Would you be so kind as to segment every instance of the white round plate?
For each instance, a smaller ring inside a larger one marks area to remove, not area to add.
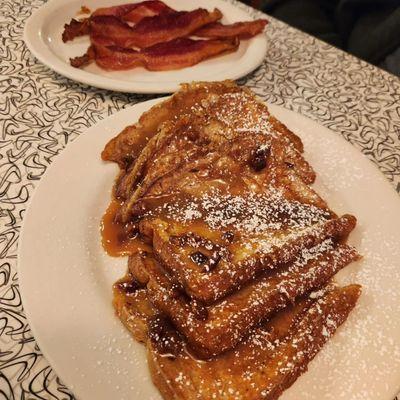
[[[90,128],[60,154],[40,181],[26,214],[19,246],[19,278],[24,307],[34,335],[43,353],[59,375],[78,397],[85,400],[161,399],[151,382],[146,363],[144,347],[133,340],[114,314],[112,306],[112,284],[125,273],[127,259],[107,257],[102,247],[99,230],[100,220],[110,200],[111,189],[118,170],[116,165],[100,161],[100,153],[106,142],[128,125],[136,121],[142,113],[159,100],[152,100],[119,112]],[[398,197],[380,172],[358,151],[335,133],[296,113],[271,105],[270,111],[304,139],[307,158],[318,173],[316,187],[338,213],[348,212],[358,216],[358,226],[351,236],[351,240],[364,256],[363,260],[348,267],[340,273],[338,279],[342,282],[358,282],[364,286],[363,294],[358,305],[347,321],[311,363],[308,370],[281,398],[285,400],[338,400],[392,400],[400,384],[400,202]]]
[[[69,63],[69,58],[84,55],[89,45],[89,37],[82,37],[63,44],[61,37],[64,25],[74,18],[83,4],[93,11],[97,8],[125,3],[121,0],[50,0],[34,13],[26,22],[24,34],[24,39],[27,46],[36,58],[51,69],[73,80],[100,88],[124,92],[141,93],[168,93],[179,89],[179,84],[183,82],[198,81],[209,81],[229,79],[237,79],[251,72],[261,64],[265,56],[267,47],[267,35],[261,34],[249,40],[243,40],[236,52],[207,60],[191,67],[172,71],[152,72],[142,68],[138,68],[126,71],[105,71],[98,67],[94,63],[82,69],[72,67]],[[211,10],[216,7],[220,9],[224,16],[222,22],[227,23],[250,20],[251,18],[247,13],[236,6],[224,0],[165,0],[167,4],[178,10],[192,10],[200,7]]]

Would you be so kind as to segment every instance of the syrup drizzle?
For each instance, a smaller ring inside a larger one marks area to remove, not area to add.
[[[102,245],[108,255],[115,257],[120,257],[130,255],[138,252],[139,251],[151,251],[151,246],[143,241],[138,234],[135,224],[131,222],[126,224],[122,224],[117,221],[116,216],[121,204],[118,200],[113,199],[102,218],[100,229],[102,238]]]

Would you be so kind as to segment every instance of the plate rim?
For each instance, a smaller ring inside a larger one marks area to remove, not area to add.
[[[169,81],[161,83],[156,81],[143,82],[137,81],[126,81],[98,75],[84,70],[72,67],[57,57],[46,44],[42,34],[43,20],[57,9],[65,4],[68,4],[68,0],[49,0],[33,12],[28,18],[25,23],[23,33],[23,39],[27,47],[36,59],[42,64],[59,74],[78,83],[88,85],[97,88],[126,93],[151,94],[171,93],[179,89],[180,84],[185,82]],[[236,70],[224,72],[224,76],[212,75],[203,79],[203,81],[208,81],[228,79],[236,80],[245,76],[259,67],[264,61],[267,51],[267,46],[268,42],[266,34],[263,33],[249,40],[256,40],[257,50],[255,54],[254,61],[241,70]],[[254,18],[249,12],[226,0],[219,0],[217,1],[229,4],[253,20]],[[192,80],[196,80],[195,76]]]
[[[92,125],[67,145],[48,167],[35,188],[29,200],[29,203],[26,209],[18,242],[17,261],[17,266],[18,282],[20,289],[20,293],[25,315],[34,338],[46,360],[50,366],[66,385],[71,390],[75,390],[74,384],[64,379],[63,374],[59,373],[53,361],[53,357],[47,351],[46,346],[42,347],[41,339],[37,339],[37,328],[31,316],[30,306],[25,303],[25,283],[21,270],[22,259],[21,255],[26,245],[25,238],[25,227],[39,189],[42,185],[53,166],[59,164],[64,157],[67,149],[78,146],[81,138],[87,136],[87,131],[94,132],[94,128],[101,124],[112,121],[112,119],[118,118],[120,114],[129,113],[131,109],[139,105],[146,106],[146,110],[152,106],[168,98],[170,96],[160,97],[161,98],[152,99],[137,103],[127,108],[123,109]],[[380,180],[386,187],[389,194],[400,203],[400,198],[395,190],[379,168],[367,157],[358,149],[338,133],[331,130],[331,128],[323,127],[336,135],[344,145],[348,147],[351,151],[360,155],[369,162],[371,169],[375,171],[374,178]],[[306,116],[282,106],[265,102],[269,108],[284,109],[286,112],[300,115],[302,117],[311,121],[315,124],[323,126],[322,124]],[[392,396],[394,399],[400,390],[400,383]],[[273,109],[271,113],[274,114]]]

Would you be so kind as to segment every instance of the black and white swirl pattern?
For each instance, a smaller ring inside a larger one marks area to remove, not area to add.
[[[24,23],[32,11],[43,4],[45,0],[1,0],[0,5],[1,39],[0,52],[0,122],[1,126],[0,149],[0,399],[46,399],[65,400],[74,398],[71,392],[62,384],[44,358],[35,342],[25,317],[19,291],[16,267],[17,242],[27,204],[36,184],[54,158],[71,141],[91,125],[125,107],[150,98],[146,96],[116,93],[80,85],[53,72],[35,60],[25,46],[22,37]],[[268,27],[269,49],[263,65],[241,81],[268,102],[275,103],[305,115],[343,136],[373,161],[400,194],[400,80],[387,73],[273,19]],[[240,5],[254,15],[259,13]]]

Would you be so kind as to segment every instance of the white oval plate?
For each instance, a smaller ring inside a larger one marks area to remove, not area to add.
[[[112,285],[126,270],[126,258],[109,258],[102,249],[99,231],[100,220],[109,202],[112,185],[117,173],[116,165],[100,161],[100,153],[106,142],[126,126],[136,121],[142,113],[159,100],[151,100],[117,113],[89,129],[63,151],[52,164],[36,189],[25,217],[19,247],[19,278],[25,311],[37,342],[51,365],[78,397],[86,400],[161,399],[151,382],[146,363],[144,347],[131,338],[114,314],[112,306]],[[352,264],[340,273],[339,280],[343,282],[358,282],[364,286],[363,294],[357,307],[348,320],[310,365],[309,369],[281,398],[287,400],[319,400],[323,399],[366,400],[392,400],[400,384],[400,229],[400,200],[383,176],[365,157],[338,135],[302,116],[271,104],[270,111],[304,139],[307,157],[318,173],[316,187],[336,211],[352,213],[358,217],[358,226],[351,236],[351,240],[365,257],[362,262]]]
[[[267,39],[265,34],[261,34],[249,40],[242,41],[236,52],[207,60],[191,67],[173,71],[152,72],[142,68],[138,68],[126,71],[105,71],[98,67],[94,63],[82,69],[72,67],[69,63],[69,58],[82,55],[86,52],[89,45],[89,37],[82,37],[63,44],[61,37],[64,25],[74,18],[83,4],[94,12],[96,8],[124,3],[123,0],[50,0],[34,13],[26,22],[24,33],[24,39],[27,46],[36,58],[51,69],[73,80],[100,88],[124,92],[141,93],[168,93],[179,89],[179,84],[183,82],[198,81],[209,81],[229,79],[237,79],[251,72],[261,64],[265,56],[267,47]],[[252,19],[245,11],[228,2],[221,0],[165,0],[167,4],[178,10],[190,10],[201,7],[211,10],[216,7],[220,9],[224,15],[223,22],[230,23]]]

